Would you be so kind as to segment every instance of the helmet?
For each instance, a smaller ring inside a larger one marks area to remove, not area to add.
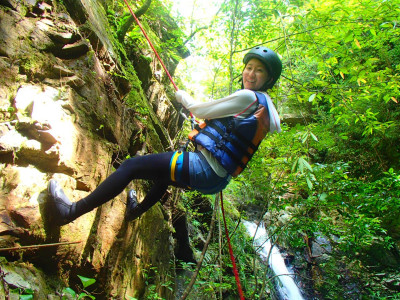
[[[276,53],[270,49],[262,46],[257,46],[252,49],[245,55],[242,62],[246,65],[252,58],[256,58],[260,60],[266,67],[269,74],[271,78],[262,88],[262,90],[266,90],[272,88],[281,75],[282,67],[282,63],[280,59]]]

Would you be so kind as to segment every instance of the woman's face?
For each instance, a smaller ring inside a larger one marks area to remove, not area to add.
[[[248,89],[256,91],[260,89],[266,83],[269,78],[268,72],[264,64],[259,60],[255,58],[253,58],[249,60],[244,69],[242,74],[243,80],[243,85],[245,89]]]

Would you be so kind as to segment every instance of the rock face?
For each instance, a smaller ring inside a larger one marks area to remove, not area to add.
[[[18,285],[29,280],[21,273],[31,273],[44,278],[28,284],[37,299],[43,299],[43,290],[52,290],[54,295],[65,286],[75,287],[79,280],[76,275],[98,279],[93,288],[97,298],[125,299],[129,296],[141,298],[154,292],[167,299],[173,297],[168,285],[175,276],[169,262],[174,259],[171,224],[164,208],[158,203],[139,220],[128,223],[124,222],[125,193],[62,228],[55,228],[46,223],[47,182],[53,177],[58,180],[71,200],[76,201],[88,194],[116,168],[127,156],[170,150],[174,147],[171,141],[182,122],[173,106],[162,82],[163,75],[157,62],[148,63],[146,70],[151,70],[151,74],[141,75],[114,39],[108,26],[105,9],[100,2],[92,0],[35,1],[0,0],[0,6],[0,255],[5,257],[0,263],[1,270],[3,282],[0,295],[7,296],[11,291],[3,287],[29,289]],[[20,251],[3,249],[12,247],[49,244],[62,243]],[[140,200],[146,191],[144,183],[134,182]],[[149,50],[143,49],[137,57],[150,54]],[[50,287],[42,287],[52,277]],[[19,284],[15,278],[24,278]],[[138,76],[149,81],[139,81]],[[155,71],[159,76],[154,79]]]

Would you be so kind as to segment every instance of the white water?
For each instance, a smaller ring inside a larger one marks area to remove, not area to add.
[[[268,263],[275,275],[279,275],[277,277],[281,284],[278,288],[281,298],[285,300],[299,300],[304,299],[299,289],[291,276],[285,275],[286,274],[292,274],[292,271],[288,269],[280,252],[277,247],[271,247],[271,243],[266,233],[264,226],[260,225],[257,230],[257,224],[247,221],[243,221],[244,224],[251,237],[255,237],[254,241],[254,245],[255,249],[261,248],[258,251],[261,257],[267,258],[270,251],[271,251]]]

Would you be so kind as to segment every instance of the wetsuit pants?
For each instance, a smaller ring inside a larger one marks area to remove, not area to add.
[[[146,211],[162,198],[169,185],[196,190],[206,194],[213,194],[223,189],[229,183],[230,175],[223,178],[216,175],[204,157],[200,152],[182,152],[180,159],[180,167],[174,172],[171,171],[176,159],[177,152],[167,152],[165,153],[153,154],[133,157],[123,162],[120,167],[101,183],[91,194],[77,202],[77,207],[80,215],[84,214],[114,198],[122,192],[132,180],[139,179],[154,181],[154,185],[147,194],[145,198],[141,203],[141,207]]]

